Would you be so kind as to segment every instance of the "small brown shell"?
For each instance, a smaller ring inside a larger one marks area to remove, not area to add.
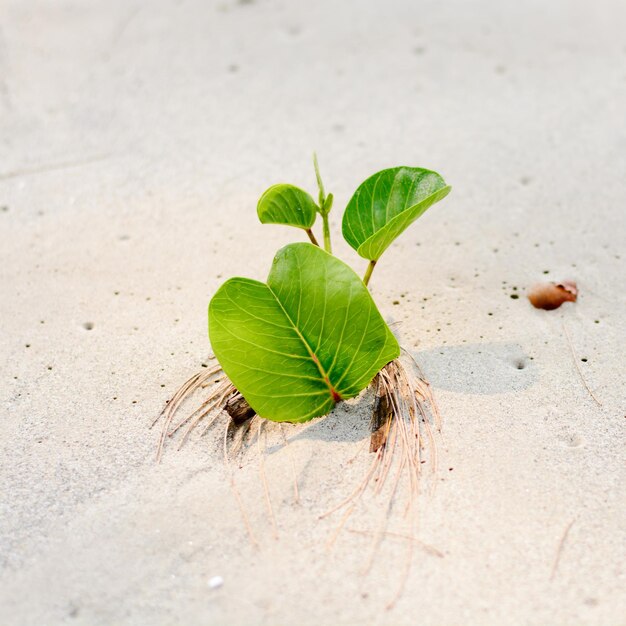
[[[552,310],[558,308],[565,302],[576,302],[577,298],[578,290],[576,283],[572,281],[563,281],[560,283],[540,283],[533,286],[528,293],[528,298],[534,307],[546,310]]]

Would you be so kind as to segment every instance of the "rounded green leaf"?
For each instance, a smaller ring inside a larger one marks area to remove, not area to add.
[[[295,186],[288,184],[275,184],[265,191],[258,202],[257,211],[260,221],[265,224],[279,224],[288,225],[304,229],[310,229],[315,222],[317,206],[314,200],[307,192]]]
[[[431,205],[445,197],[451,189],[440,175],[435,172],[421,168],[397,167],[378,172],[361,184],[349,202],[343,217],[342,230],[345,240],[363,257],[370,260],[378,260],[387,247],[412,223],[426,211]]]
[[[244,278],[231,278],[217,291],[209,305],[209,334],[213,350],[224,371],[259,416],[275,421],[301,422],[328,413],[337,401],[355,396],[366,387],[381,368],[400,354],[399,346],[360,278],[344,263],[320,248],[307,243],[297,243],[282,248],[274,259],[267,283]]]

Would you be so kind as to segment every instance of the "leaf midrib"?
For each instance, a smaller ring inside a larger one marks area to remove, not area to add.
[[[305,337],[294,323],[291,317],[274,291],[269,284],[266,285],[278,304],[294,330],[307,350],[311,359],[318,369],[322,378],[322,382],[326,385],[330,393],[331,397],[335,400],[339,397],[341,399],[340,395],[330,381],[329,376],[322,365],[320,359],[312,349]]]

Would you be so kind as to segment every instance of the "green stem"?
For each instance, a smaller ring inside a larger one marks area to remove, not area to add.
[[[319,202],[319,209],[318,211],[322,217],[323,223],[324,248],[327,252],[332,254],[331,241],[328,214],[332,206],[332,194],[329,194],[328,198],[327,198],[319,169],[319,166],[316,153],[313,153],[313,160],[315,173],[319,190],[318,200]]]
[[[309,237],[310,240],[312,244],[319,247],[319,244],[312,230],[309,228],[310,229],[305,229],[305,231]]]
[[[318,186],[319,190],[319,203],[320,207],[323,207],[326,199],[325,192],[323,184],[321,177],[316,153],[314,151],[313,157],[314,167]]]
[[[367,286],[377,261],[375,260],[370,260],[370,262],[365,273],[363,280],[364,284]]]
[[[328,213],[322,214],[323,225],[324,247],[328,253],[332,254],[329,223]]]

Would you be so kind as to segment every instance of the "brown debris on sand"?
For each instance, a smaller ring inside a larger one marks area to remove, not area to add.
[[[563,281],[560,283],[555,283],[551,282],[535,284],[528,292],[528,298],[533,306],[545,310],[553,310],[560,307],[565,302],[576,302],[578,293],[578,289],[575,281]]]

